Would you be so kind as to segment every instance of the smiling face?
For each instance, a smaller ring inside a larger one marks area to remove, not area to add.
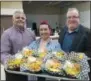
[[[79,14],[77,10],[71,10],[73,11],[68,11],[67,16],[67,23],[68,29],[73,31],[74,30],[77,28],[80,22],[79,18]]]
[[[14,26],[19,27],[24,27],[25,26],[26,18],[24,14],[25,13],[16,13],[13,17],[13,22]]]
[[[41,25],[40,25],[39,29],[40,37],[43,39],[48,39],[50,37],[50,33],[51,31],[48,26],[49,25],[43,24]]]

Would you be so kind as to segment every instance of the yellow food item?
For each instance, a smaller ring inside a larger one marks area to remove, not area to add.
[[[62,52],[57,52],[57,54],[55,54],[59,57],[61,57],[65,54]]]
[[[79,53],[79,59],[83,59],[84,57],[85,56],[81,53]]]
[[[33,50],[31,50],[26,48],[22,50],[24,51],[23,52],[24,56],[28,57],[29,56],[33,53]]]
[[[80,65],[76,63],[75,64],[74,62],[73,67],[67,66],[66,69],[67,74],[75,76],[78,74],[79,74],[79,73],[81,70]]]
[[[16,64],[20,64],[21,63],[21,59],[15,59],[14,63]]]
[[[44,58],[46,54],[46,52],[40,52],[39,55],[40,58]]]
[[[28,68],[32,71],[40,71],[41,70],[41,66],[42,62],[40,60],[36,60],[38,61],[32,62],[32,63],[28,65]]]
[[[11,59],[13,60],[9,60],[8,63],[8,67],[13,69],[14,68],[20,67],[21,61],[21,59]]]
[[[48,67],[49,71],[57,72],[61,71],[59,69],[49,68]]]
[[[61,67],[61,65],[59,61],[54,59],[52,60],[50,60],[46,63],[48,63],[47,66],[47,68],[51,71],[55,72],[59,72],[59,70],[60,72],[59,67]]]

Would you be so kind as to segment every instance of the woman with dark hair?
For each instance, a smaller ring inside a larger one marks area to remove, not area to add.
[[[52,30],[50,26],[47,21],[43,21],[40,23],[39,30],[40,38],[35,41],[29,45],[29,49],[36,50],[39,52],[44,52],[48,51],[46,52],[51,51],[60,51],[61,49],[60,44],[58,42],[51,39],[50,36],[52,32],[51,33]],[[38,76],[38,81],[45,81],[45,78],[39,77]]]

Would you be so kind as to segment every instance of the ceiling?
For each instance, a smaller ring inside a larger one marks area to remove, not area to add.
[[[61,7],[70,6],[68,5],[79,3],[84,1],[23,1],[23,4],[29,6],[27,5],[32,6],[37,6],[35,7],[42,6],[52,6],[57,7],[55,6],[59,7],[57,6]]]
[[[23,2],[25,4],[23,5],[35,6],[59,6],[61,2],[62,1],[27,1]]]
[[[23,6],[27,6],[31,8],[32,6],[32,8],[37,7],[35,8],[40,7],[60,7],[58,8],[66,7],[73,4],[77,4],[83,1],[23,1]]]
[[[81,1],[80,2],[76,1],[23,1],[23,8],[25,13],[29,13],[33,14],[37,13],[37,15],[39,11],[39,14],[42,13],[46,14],[47,12],[47,11],[50,12],[50,15],[51,13],[56,14],[56,10],[58,15],[60,13],[60,9],[66,7],[70,6],[71,5],[80,3]],[[54,12],[51,12],[52,11],[54,10]],[[46,11],[46,13],[44,12]],[[58,11],[57,12],[57,10],[58,10]]]

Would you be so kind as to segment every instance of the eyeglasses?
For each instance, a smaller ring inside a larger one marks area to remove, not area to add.
[[[74,19],[78,19],[80,17],[78,16],[70,16],[68,17],[66,18],[68,19],[72,19],[70,18]]]

